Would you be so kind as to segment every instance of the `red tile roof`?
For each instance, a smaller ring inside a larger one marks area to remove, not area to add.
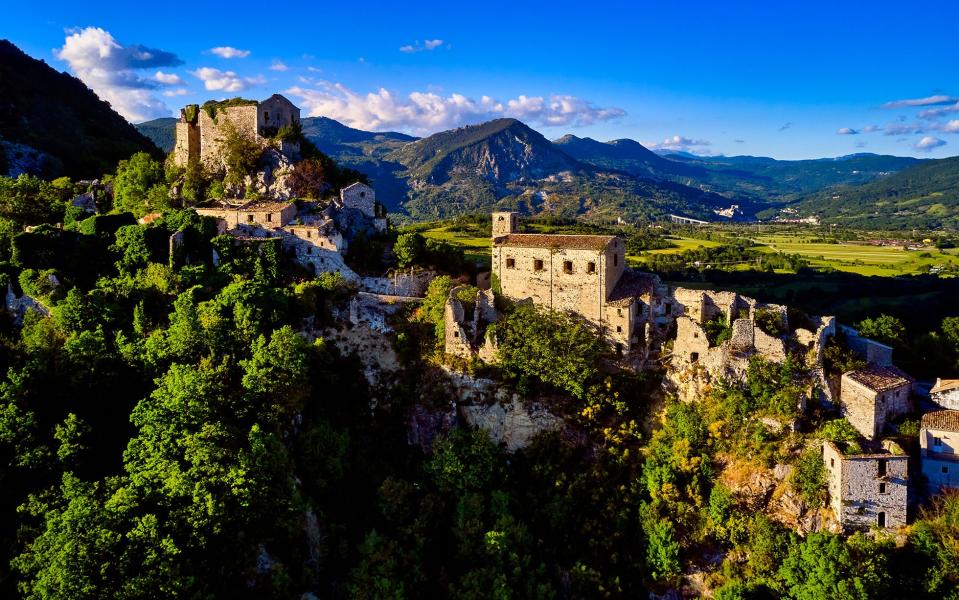
[[[492,239],[494,246],[530,248],[568,249],[581,250],[591,250],[602,251],[615,240],[617,236],[603,235],[542,234],[509,234]]]
[[[914,379],[893,365],[885,366],[870,365],[863,369],[846,373],[845,375],[857,382],[876,392],[881,392],[898,387],[903,385],[912,383]]]
[[[922,416],[921,423],[921,428],[959,432],[959,411],[953,410],[940,410],[927,413]]]

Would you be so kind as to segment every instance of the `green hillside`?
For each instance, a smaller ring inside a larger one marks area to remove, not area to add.
[[[836,222],[859,226],[882,228],[913,227],[959,229],[959,156],[945,159],[924,161],[903,171],[860,186],[844,186],[818,193],[792,205],[802,214],[816,215]]]
[[[75,77],[58,72],[42,61],[30,57],[7,40],[0,40],[0,134],[5,142],[28,147],[47,155],[40,169],[45,176],[67,175],[76,178],[95,178],[115,169],[117,162],[139,151],[160,154],[155,145]],[[7,156],[0,166],[5,173],[12,167],[17,157]]]
[[[138,131],[153,142],[159,148],[167,153],[171,152],[174,146],[175,140],[175,124],[178,119],[173,117],[163,117],[134,125]]]

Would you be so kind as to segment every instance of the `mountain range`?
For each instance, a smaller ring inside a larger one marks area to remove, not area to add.
[[[145,151],[161,156],[158,148],[78,79],[68,74],[56,71],[44,62],[30,57],[7,40],[0,40],[0,173],[34,172],[50,177],[65,175],[75,178],[95,178],[114,171],[119,160],[129,158],[134,152]]]

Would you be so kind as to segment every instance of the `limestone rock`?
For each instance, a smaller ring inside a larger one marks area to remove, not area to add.
[[[508,452],[512,452],[526,447],[540,433],[562,429],[563,421],[537,403],[531,403],[528,407],[517,400],[507,402],[500,402],[487,406],[476,405],[460,406],[459,410],[467,424],[486,430],[494,442],[504,444]]]

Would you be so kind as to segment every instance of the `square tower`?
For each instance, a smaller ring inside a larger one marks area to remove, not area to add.
[[[495,238],[501,236],[512,234],[517,232],[518,215],[514,212],[492,212],[492,237]]]

